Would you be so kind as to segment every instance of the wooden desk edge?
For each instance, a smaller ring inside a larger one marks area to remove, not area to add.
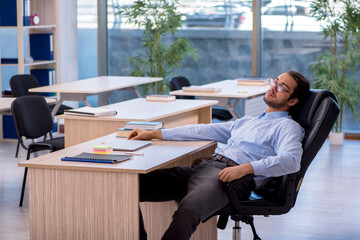
[[[106,172],[110,172],[133,173],[137,173],[144,174],[171,164],[179,160],[179,159],[183,159],[195,153],[211,147],[215,148],[217,143],[213,141],[203,141],[208,143],[207,144],[183,155],[163,163],[151,168],[145,170],[141,169],[136,169],[102,168],[97,166],[104,166],[104,163],[86,163],[90,166],[59,165],[52,164],[36,163],[29,162],[29,160],[18,163],[19,168],[20,167],[36,168],[43,169],[51,169],[68,170],[87,171]],[[85,161],[80,163],[85,165]],[[122,164],[120,163],[114,163],[117,164]],[[59,159],[60,163],[62,161]],[[74,161],[70,163],[75,163]],[[114,164],[109,164],[112,165]],[[35,159],[36,162],[36,158]]]

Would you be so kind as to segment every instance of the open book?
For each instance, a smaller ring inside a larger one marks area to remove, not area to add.
[[[70,115],[87,116],[97,117],[104,116],[108,116],[115,115],[118,113],[114,110],[105,108],[95,108],[86,106],[81,108],[76,109],[72,109],[66,110],[64,112],[65,115]]]

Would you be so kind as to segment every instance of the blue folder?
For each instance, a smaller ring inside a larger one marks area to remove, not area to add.
[[[52,60],[54,59],[53,34],[51,33],[39,33],[35,34],[29,34],[30,44],[30,53],[31,57],[35,60]]]
[[[55,70],[53,69],[32,69],[31,71],[30,69],[30,74],[34,76],[37,79],[40,86],[44,86],[53,85],[55,82]],[[56,94],[54,93],[42,93],[43,96],[53,96]]]
[[[17,26],[17,1],[15,0],[0,0],[0,26]],[[23,26],[30,26],[30,0],[23,0]]]
[[[0,0],[0,26],[16,26],[17,24],[17,17],[16,13],[17,11],[16,4],[16,0]]]

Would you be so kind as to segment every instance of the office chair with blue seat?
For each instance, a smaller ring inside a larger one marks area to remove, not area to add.
[[[253,215],[262,215],[266,216],[273,215],[280,215],[288,212],[294,207],[300,187],[306,172],[309,166],[325,141],[333,126],[339,114],[339,108],[336,102],[336,98],[333,93],[325,90],[311,90],[309,95],[303,104],[294,109],[290,113],[294,120],[298,122],[305,130],[305,135],[302,143],[303,149],[303,153],[301,161],[301,167],[298,172],[279,177],[272,178],[263,188],[256,191],[257,194],[261,196],[254,199],[239,201],[237,209],[231,204],[225,207],[213,215],[219,215],[218,224],[218,228],[225,229],[229,216],[235,221],[235,226],[233,229],[233,240],[240,239],[240,227],[239,222],[242,221],[250,225],[254,234],[254,240],[260,239],[256,232],[253,221]]]
[[[32,88],[40,87],[38,81],[35,76],[28,74],[19,74],[11,77],[10,81],[10,85],[13,97],[18,97],[30,95],[42,96],[41,93],[35,92],[29,92],[29,89]],[[62,104],[59,109],[56,113],[56,115],[60,115],[64,114],[64,110],[71,109],[73,109],[70,107]],[[21,143],[20,138],[19,138],[16,149],[15,157],[18,157],[19,147],[23,145],[19,144]],[[50,112],[55,106],[55,104],[48,105],[49,108],[50,106]]]
[[[42,96],[30,95],[32,96],[24,96],[16,98],[11,105],[11,110],[13,115],[16,131],[19,137],[19,140],[22,147],[27,150],[27,154],[26,161],[30,158],[31,153],[45,150],[56,151],[64,148],[64,137],[60,137],[54,138],[51,132],[54,126],[54,125],[50,110],[46,101]],[[30,139],[36,139],[46,135],[46,134],[50,134],[50,139],[38,142],[34,142],[26,146],[22,139],[24,137]],[[22,206],[27,176],[27,168],[25,168],[19,207]]]
[[[189,81],[186,77],[180,76],[176,77],[175,77],[170,80],[170,91],[181,90],[183,86],[184,87],[191,86],[190,82]],[[233,118],[231,114],[228,110],[224,109],[216,108],[212,108],[212,118],[215,118],[222,121],[227,121]],[[176,96],[177,99],[195,99],[195,97],[193,96]]]

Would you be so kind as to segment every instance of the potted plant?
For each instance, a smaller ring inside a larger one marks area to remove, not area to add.
[[[164,79],[162,82],[152,83],[141,86],[142,93],[163,94],[168,90],[168,76],[180,68],[185,58],[189,56],[196,60],[197,56],[197,52],[191,43],[187,39],[180,37],[175,40],[170,44],[165,45],[162,40],[166,35],[173,34],[181,27],[183,22],[182,18],[182,14],[177,11],[178,0],[169,1],[165,0],[139,0],[130,6],[122,6],[118,7],[118,14],[125,18],[127,23],[131,23],[140,28],[144,28],[143,37],[143,43],[141,49],[137,52],[136,56],[130,58],[129,60],[134,69],[130,75],[137,76],[162,77]]]
[[[335,1],[323,0],[317,0],[312,3],[311,10],[312,16],[322,23],[323,29],[321,33],[325,39],[329,39],[329,49],[318,56],[316,62],[312,64],[311,69],[314,74],[314,81],[313,83],[315,88],[328,89],[336,95],[340,109],[340,114],[329,137],[331,144],[342,144],[344,136],[342,129],[344,110],[350,110],[356,120],[358,116],[356,110],[357,106],[360,102],[360,85],[354,78],[354,74],[360,65],[360,1],[342,0]],[[339,46],[341,43],[341,49]]]

